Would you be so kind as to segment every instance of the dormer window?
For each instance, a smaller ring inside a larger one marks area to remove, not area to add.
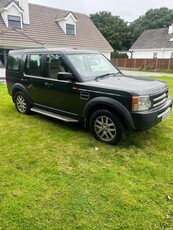
[[[8,15],[8,26],[16,29],[20,29],[21,27],[21,21],[19,16]]]
[[[8,1],[6,2],[11,2],[0,9],[0,15],[2,18],[6,26],[6,27],[10,27],[16,29],[23,29],[24,25],[28,25],[30,24],[29,19],[29,15],[28,0],[18,0],[18,2],[16,1]]]
[[[61,15],[56,17],[55,20],[59,25],[63,31],[66,35],[71,35],[75,36],[76,34],[77,29],[76,31],[77,24],[76,24],[78,20],[77,19],[73,14],[72,12],[67,13],[69,14]]]
[[[69,35],[75,35],[75,25],[71,24],[66,24],[66,34]]]

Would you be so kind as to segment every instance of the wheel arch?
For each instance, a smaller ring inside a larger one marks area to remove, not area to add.
[[[135,126],[132,118],[129,111],[119,102],[111,98],[103,97],[98,97],[89,101],[85,107],[84,112],[84,118],[86,122],[86,126],[87,125],[89,120],[90,120],[92,114],[96,111],[102,109],[106,109],[111,111],[112,112],[117,114],[120,118],[124,124],[125,126],[130,127],[134,129],[135,129]]]
[[[12,89],[12,99],[14,103],[15,95],[16,93],[20,91],[25,95],[30,105],[32,105],[33,104],[28,92],[24,86],[18,83],[14,85]]]

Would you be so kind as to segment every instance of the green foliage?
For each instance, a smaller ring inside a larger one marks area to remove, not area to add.
[[[130,24],[130,25],[118,16],[114,16],[109,12],[104,11],[90,15],[90,17],[93,22],[107,40],[116,52],[116,50],[128,50],[131,46],[144,30],[151,29],[167,27],[173,22],[173,10],[163,7],[164,8],[156,9],[151,9],[147,11],[145,15],[141,16]]]
[[[133,33],[133,41],[135,41],[140,35],[143,31],[150,29],[155,29],[159,28],[168,27],[173,21],[173,10],[163,7],[159,9],[151,9],[146,12],[145,15],[141,16],[130,24],[129,29],[131,33],[132,35]]]
[[[146,65],[146,66],[142,68],[141,66],[141,70],[150,71],[148,72],[153,71],[155,70],[155,66],[150,65]]]
[[[102,11],[102,12],[91,14],[90,17],[93,22],[103,35],[108,41],[115,51],[116,50],[120,50],[126,47],[125,46],[125,45],[128,41],[128,29],[127,22],[126,22],[118,16],[113,16],[110,12]]]
[[[0,222],[0,230],[34,230],[38,229],[85,230],[117,230],[124,229],[131,230],[138,229],[142,230],[165,229],[172,229],[173,223],[173,144],[173,113],[162,123],[151,129],[141,132],[128,131],[126,140],[120,146],[110,146],[97,142],[88,131],[77,125],[68,124],[36,114],[27,116],[18,113],[7,91],[6,86],[0,84],[0,163],[0,211],[1,215]],[[173,78],[158,78],[166,81],[170,86],[170,96],[173,97]]]
[[[127,53],[126,53],[112,52],[111,54],[111,58],[128,58],[128,57]]]

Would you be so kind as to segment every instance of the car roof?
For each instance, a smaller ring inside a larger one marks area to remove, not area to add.
[[[98,51],[88,50],[82,50],[66,48],[32,48],[28,49],[19,49],[11,50],[10,49],[9,54],[16,54],[33,53],[49,53],[56,52],[64,54],[84,54],[99,53]]]

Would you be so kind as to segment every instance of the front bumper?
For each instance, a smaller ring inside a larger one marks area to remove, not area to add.
[[[164,105],[165,106],[159,107],[159,108],[146,111],[136,112],[131,113],[131,115],[135,125],[135,129],[138,130],[142,130],[150,128],[154,126],[158,123],[164,120],[169,114],[172,108],[172,99],[170,98],[169,97]]]

